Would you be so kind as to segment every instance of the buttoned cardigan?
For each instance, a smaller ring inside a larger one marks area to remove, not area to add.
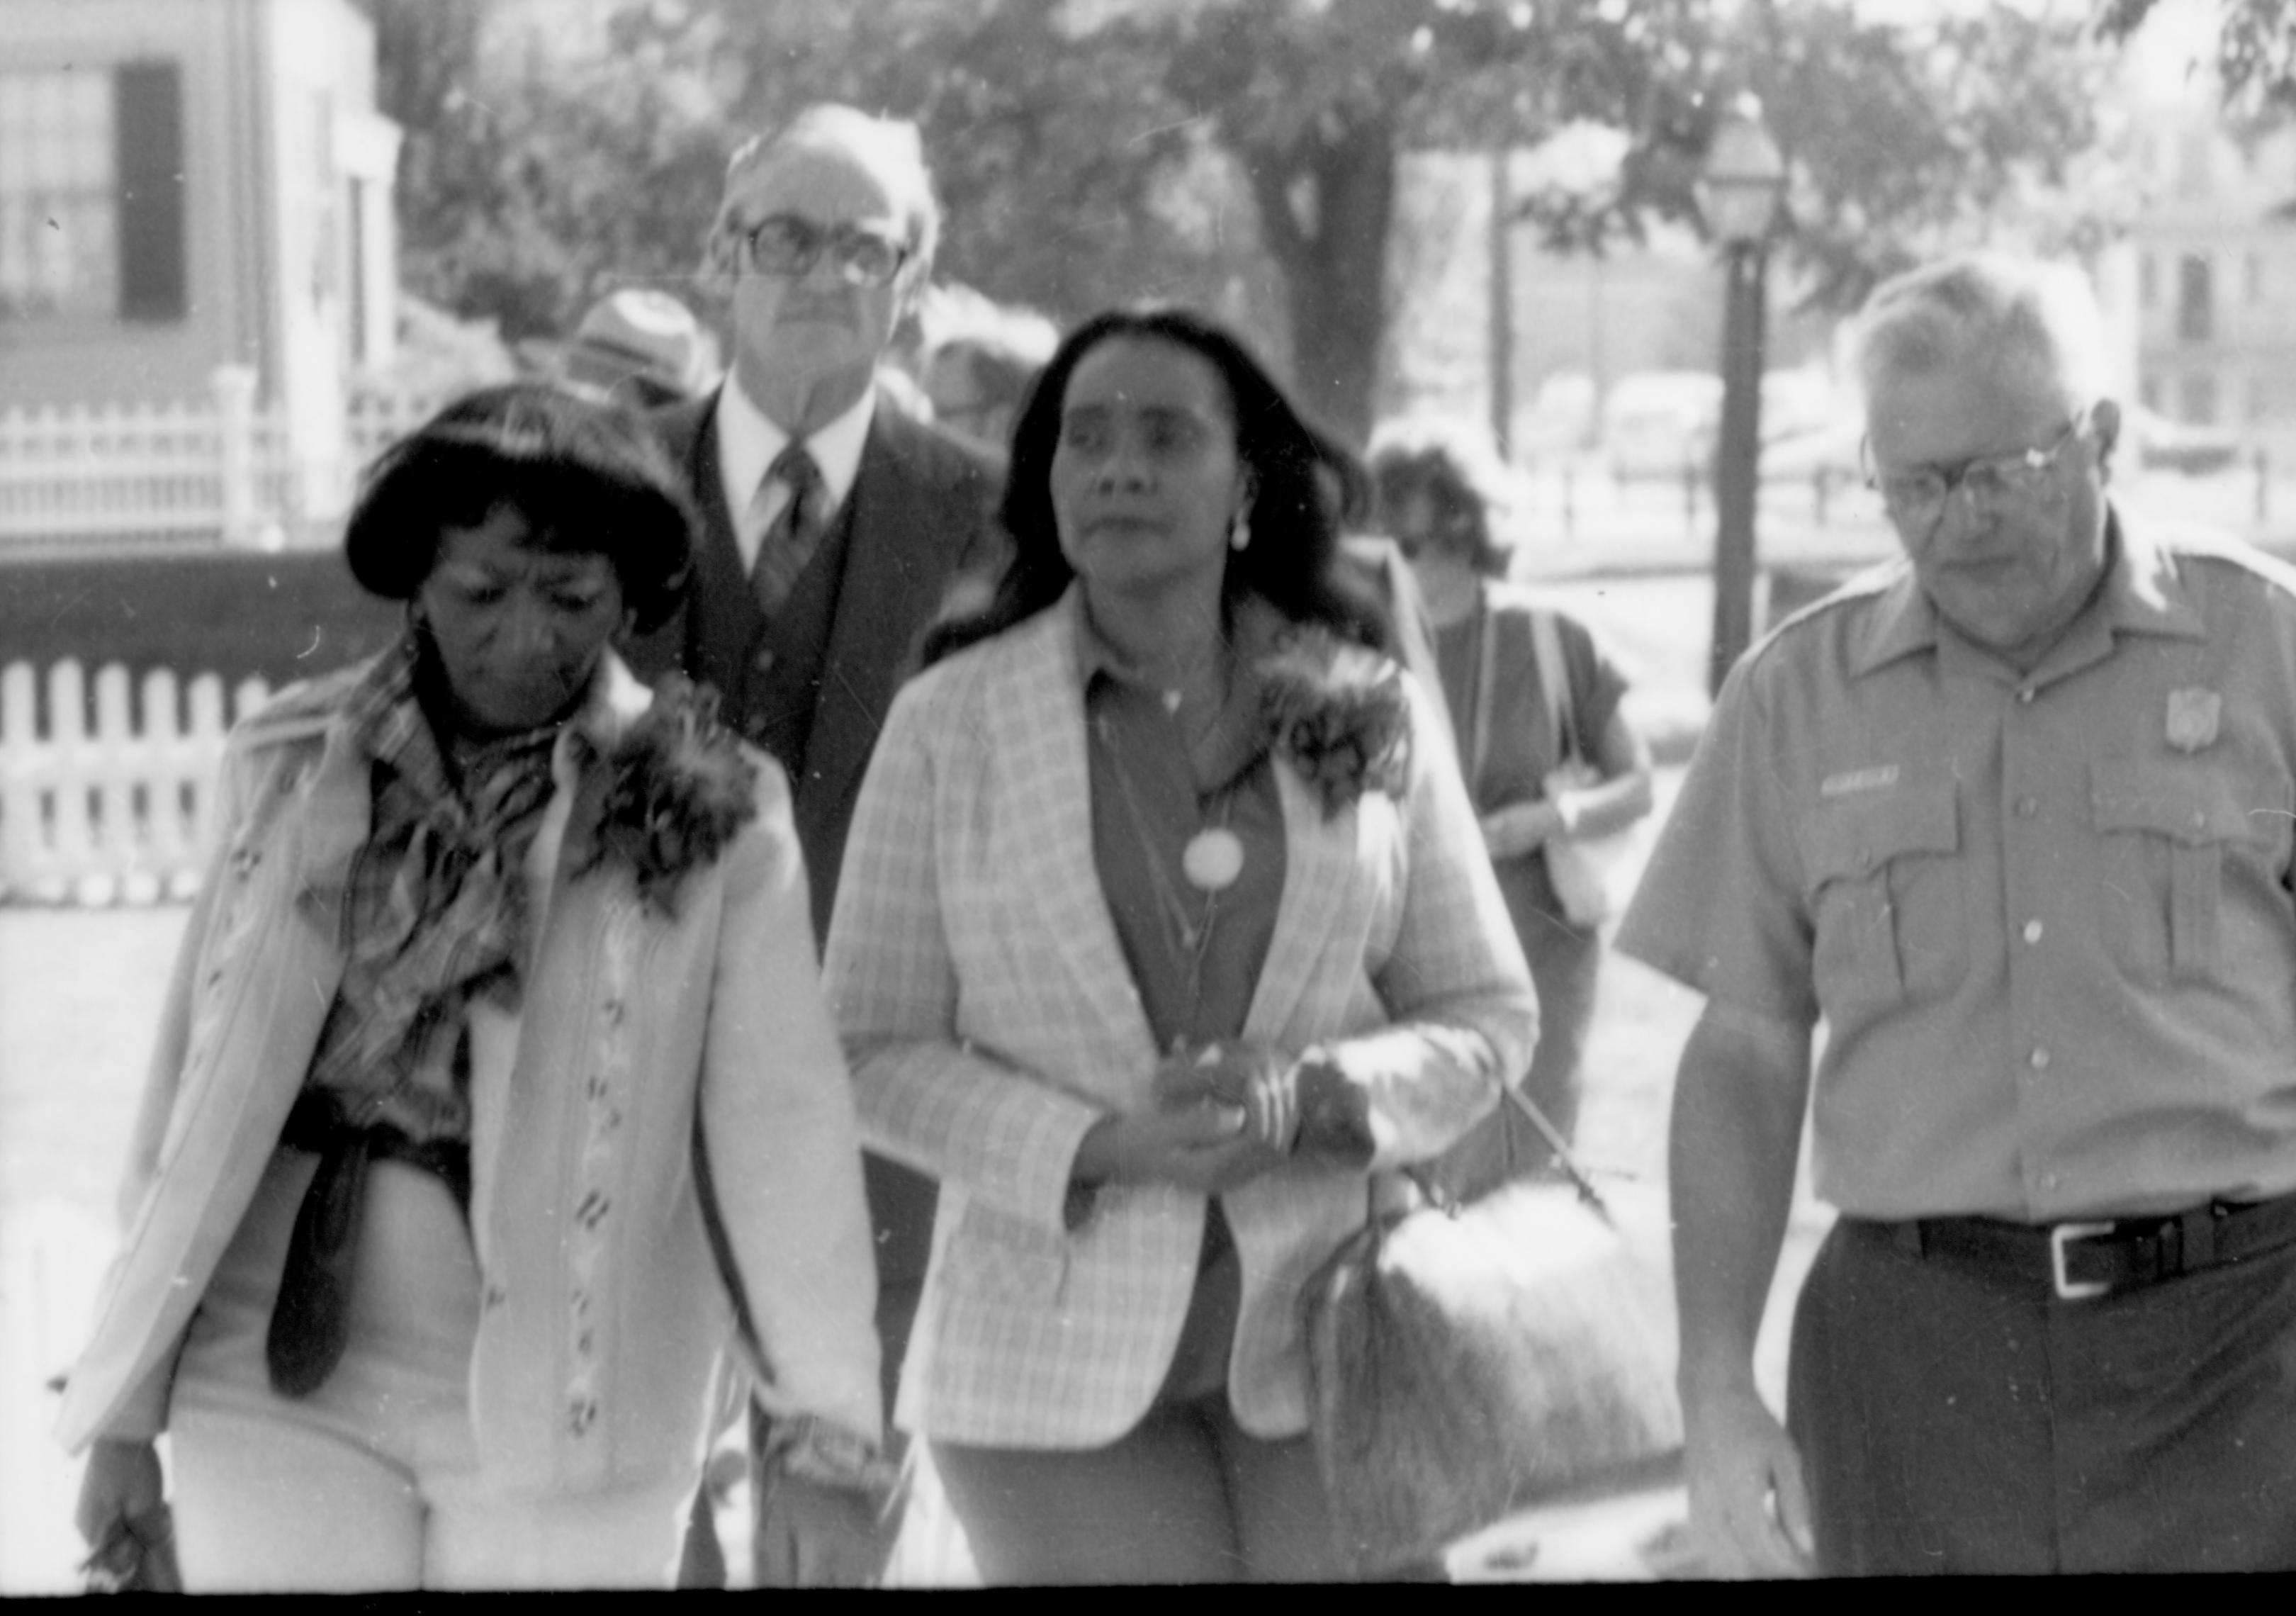
[[[644,711],[652,696],[611,658],[555,758],[556,789],[533,868],[536,927],[520,1016],[473,1019],[472,1230],[484,1285],[470,1379],[472,1422],[488,1480],[507,1492],[573,1492],[637,1483],[697,1460],[711,1431],[719,1360],[737,1349],[769,1407],[813,1413],[873,1440],[881,1431],[872,1264],[849,1085],[819,988],[804,879],[783,775],[757,754],[756,815],[714,862],[686,873],[669,915],[641,901],[625,866],[586,865],[606,779],[594,762]],[[370,830],[370,781],[337,710],[357,669],[288,691],[229,739],[217,802],[222,837],[177,956],[121,1197],[125,1239],[100,1295],[91,1341],[69,1380],[58,1434],[75,1449],[97,1436],[146,1437],[162,1429],[172,1369],[193,1310],[244,1213],[304,1077],[343,967],[337,909],[348,862]],[[697,1128],[707,1141],[723,1223],[759,1339],[741,1344],[727,1290],[712,1257],[692,1166]]]

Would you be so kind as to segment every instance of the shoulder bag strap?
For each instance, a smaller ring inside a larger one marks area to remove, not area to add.
[[[1532,1125],[1554,1154],[1555,1162],[1580,1200],[1602,1219],[1615,1227],[1615,1217],[1573,1148],[1544,1112],[1516,1087],[1503,1088],[1502,1105],[1512,1103]],[[1416,1194],[1422,1202],[1456,1216],[1463,1205],[1416,1164],[1406,1164],[1374,1176],[1368,1220],[1376,1223],[1382,1213],[1407,1210],[1408,1201],[1398,1201],[1396,1195],[1406,1186]],[[1513,1182],[1516,1173],[1512,1130],[1501,1128],[1505,1138],[1505,1165],[1500,1183]],[[1496,1116],[1476,1125],[1480,1128],[1496,1120]]]
[[[1471,624],[1475,667],[1471,698],[1470,749],[1467,762],[1467,782],[1472,794],[1480,785],[1488,752],[1496,677],[1495,626],[1488,594],[1479,583]]]
[[[1575,711],[1555,615],[1546,608],[1533,608],[1530,614],[1534,653],[1547,710],[1555,727],[1559,759],[1570,759],[1580,755],[1575,734]]]

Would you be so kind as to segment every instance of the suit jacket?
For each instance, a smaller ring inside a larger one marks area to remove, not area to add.
[[[1173,1185],[1102,1185],[1078,1227],[1066,1221],[1070,1165],[1084,1134],[1105,1114],[1147,1109],[1159,1053],[1111,921],[1093,854],[1085,718],[1072,593],[1062,604],[927,670],[898,696],[862,794],[824,967],[870,1145],[940,1177],[944,1212],[900,1394],[899,1423],[948,1441],[1028,1448],[1095,1447],[1119,1437],[1149,1408],[1170,1363],[1196,1277],[1206,1200]],[[1277,765],[1287,858],[1275,927],[1244,1033],[1292,1052],[1321,1043],[1366,1096],[1380,1166],[1432,1156],[1469,1128],[1526,1068],[1538,1025],[1535,996],[1448,749],[1415,745],[1402,799],[1373,792],[1331,816],[1290,765]],[[1268,1437],[1304,1430],[1308,1408],[1297,1301],[1311,1271],[1366,1218],[1366,1169],[1301,1158],[1224,1196],[1243,1272],[1228,1392],[1242,1425]],[[1439,721],[1412,681],[1414,736]]]
[[[1003,559],[1003,539],[994,514],[1003,469],[992,452],[908,415],[889,398],[879,398],[852,489],[822,548],[838,564],[832,574],[800,583],[826,591],[827,635],[820,645],[793,645],[776,636],[753,596],[726,498],[715,429],[718,393],[656,414],[658,433],[684,473],[703,521],[692,592],[676,617],[630,649],[630,667],[649,681],[674,667],[720,691],[727,721],[776,757],[789,775],[810,885],[816,938],[825,935],[849,826],[865,769],[897,686],[914,669],[917,643],[959,571],[987,570]]]
[[[489,1479],[508,1490],[565,1492],[647,1481],[697,1462],[710,1428],[718,1363],[736,1341],[733,1300],[712,1257],[692,1169],[697,1124],[720,1160],[737,1155],[751,1170],[719,1176],[719,1211],[763,1352],[750,1368],[769,1405],[816,1413],[859,1433],[881,1429],[871,1256],[850,1091],[804,924],[805,880],[781,774],[760,758],[756,815],[715,862],[684,877],[672,919],[641,903],[627,869],[612,863],[578,877],[592,846],[607,772],[562,741],[556,795],[528,876],[537,923],[521,1016],[490,1057],[479,1013],[473,1012],[472,1234],[486,1286],[471,1372],[472,1417]],[[304,1079],[344,967],[339,908],[350,860],[372,826],[370,769],[337,717],[357,669],[289,692],[233,734],[219,788],[225,836],[180,946],[121,1199],[127,1237],[99,1300],[92,1340],[68,1382],[59,1434],[75,1448],[99,1435],[148,1436],[163,1428],[173,1366],[193,1313],[247,1209]],[[648,692],[611,661],[581,724],[603,750],[645,709]]]

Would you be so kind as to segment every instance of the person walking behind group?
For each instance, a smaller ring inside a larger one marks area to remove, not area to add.
[[[597,300],[584,315],[570,342],[533,345],[537,359],[548,378],[580,396],[643,410],[659,409],[691,399],[715,383],[714,340],[683,302],[667,293],[651,288],[624,287]]]
[[[918,319],[923,338],[920,354],[920,382],[938,422],[1002,452],[1027,390],[1059,343],[1059,330],[1045,316],[1025,308],[1000,307],[970,287],[945,285],[927,289]]]
[[[2249,1570],[2296,1568],[2296,573],[2239,546],[2166,538],[2106,496],[2122,414],[2101,385],[2110,347],[2087,284],[2070,267],[1976,254],[1923,267],[1877,287],[1861,317],[1860,356],[1874,479],[1906,556],[1788,620],[1732,671],[1620,937],[1620,947],[1710,996],[1682,1057],[1670,1138],[1690,1504],[1705,1563],[1717,1573]],[[1816,1194],[1840,1210],[1796,1308],[1784,1429],[1758,1393],[1751,1358],[1792,1194],[1807,1109]],[[1823,1017],[1829,1031],[1812,1085],[1812,1026]]]
[[[885,1496],[868,1238],[850,1089],[819,983],[787,790],[778,769],[712,724],[709,701],[681,684],[647,692],[608,650],[610,638],[660,619],[685,584],[691,514],[667,462],[634,417],[536,383],[488,389],[449,406],[380,460],[348,522],[346,555],[362,586],[407,606],[405,633],[379,657],[283,693],[230,737],[217,794],[221,836],[179,950],[121,1199],[127,1230],[60,1415],[67,1445],[92,1444],[79,1517],[89,1538],[157,1501],[156,1437],[169,1435],[176,1540],[190,1588],[252,1591],[668,1585],[710,1431],[720,1358],[738,1348],[777,1415],[773,1526],[812,1579],[857,1580]],[[689,1161],[697,1142],[749,1169],[717,1185],[723,1255],[714,1257]]]
[[[1602,951],[1597,915],[1571,915],[1550,876],[1549,854],[1566,839],[1611,835],[1649,813],[1652,802],[1649,750],[1621,708],[1628,680],[1583,623],[1505,580],[1507,555],[1491,533],[1497,459],[1459,422],[1424,421],[1375,435],[1371,463],[1383,528],[1409,557],[1432,629],[1434,650],[1460,759],[1507,906],[1539,995],[1542,1035],[1522,1090],[1566,1138],[1576,1129],[1585,1039],[1592,1018]],[[1548,1149],[1512,1106],[1501,1113],[1513,1141],[1477,1134],[1472,1161],[1454,1161],[1453,1185],[1471,1194],[1495,1180],[1506,1155],[1528,1166],[1545,1160]],[[1562,674],[1561,692],[1550,687],[1550,667]]]
[[[898,697],[858,807],[824,965],[870,1144],[941,1178],[946,1218],[901,1391],[901,1423],[922,1436],[989,1584],[1333,1578],[1342,1571],[1310,1444],[1300,1294],[1314,1267],[1365,1220],[1370,1173],[1439,1153],[1489,1110],[1529,1060],[1536,1001],[1456,770],[1425,738],[1427,700],[1387,657],[1384,613],[1340,556],[1336,501],[1347,454],[1305,422],[1233,335],[1186,310],[1103,313],[1067,337],[1018,421],[1004,516],[1016,551],[987,611],[936,636],[937,660]]]
[[[721,691],[729,720],[787,770],[809,882],[815,935],[824,935],[853,804],[895,688],[914,664],[917,641],[960,570],[988,570],[1003,552],[993,515],[1001,468],[994,455],[883,402],[874,379],[890,342],[928,280],[939,220],[916,127],[824,103],[805,109],[777,132],[745,142],[733,155],[707,251],[708,268],[732,297],[734,357],[729,375],[711,395],[654,417],[703,517],[694,587],[683,613],[636,645],[631,664],[643,677],[676,668]],[[879,1272],[878,1320],[889,1402],[930,1251],[934,1186],[909,1170],[872,1156],[865,1164]],[[710,1172],[749,1172],[748,1164],[713,1160]],[[706,1513],[696,1515],[697,1538],[711,1531]]]

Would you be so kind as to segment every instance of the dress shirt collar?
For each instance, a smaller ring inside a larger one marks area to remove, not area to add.
[[[2205,638],[2207,631],[2171,557],[2149,537],[2141,523],[2131,526],[2108,506],[2107,546],[2110,559],[2103,587],[2044,662],[2049,668],[2060,663],[2064,648],[2092,639],[2109,650],[2110,636],[2121,633],[2144,633],[2180,638]],[[1854,671],[1861,677],[1904,656],[1936,648],[1951,632],[1922,589],[1909,562],[1892,563],[1895,576],[1882,587],[1854,661]]]
[[[790,440],[790,435],[764,414],[742,389],[736,373],[727,373],[715,413],[720,466],[727,504],[747,547],[765,528],[765,514],[751,509],[753,499],[775,459]],[[807,446],[821,474],[829,497],[827,512],[840,508],[852,489],[876,405],[876,390],[872,386],[854,406],[807,439]]]

